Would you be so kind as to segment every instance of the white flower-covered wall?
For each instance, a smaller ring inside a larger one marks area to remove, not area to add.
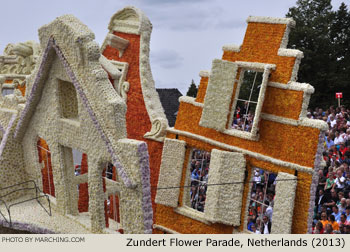
[[[212,222],[217,222],[235,226],[239,226],[240,224],[242,201],[244,185],[243,183],[246,166],[246,161],[244,155],[241,153],[235,152],[221,151],[214,148],[211,153],[211,159],[208,183],[210,185],[223,184],[220,186],[208,186],[207,193],[207,200],[204,212],[206,218]]]
[[[88,28],[70,14],[59,18],[39,30],[40,39],[43,52],[33,73],[27,81],[26,103],[22,111],[14,111],[14,115],[4,133],[0,158],[6,158],[0,165],[0,171],[4,174],[12,175],[14,179],[9,179],[8,184],[14,183],[19,180],[5,169],[5,165],[10,169],[14,170],[14,166],[18,167],[20,176],[41,182],[41,167],[38,161],[37,141],[40,137],[46,141],[51,152],[51,157],[54,182],[56,193],[55,208],[62,214],[78,215],[77,202],[77,184],[84,182],[89,182],[89,212],[91,224],[90,228],[92,233],[102,233],[105,227],[105,215],[104,202],[106,195],[103,190],[102,179],[102,170],[109,161],[115,166],[122,183],[119,189],[121,197],[120,206],[122,213],[122,223],[125,233],[150,233],[153,215],[150,197],[149,160],[146,144],[140,141],[126,139],[126,122],[125,118],[126,106],[123,98],[118,95],[112,87],[107,74],[100,65],[99,59],[101,55],[97,44],[93,41],[94,35]],[[75,177],[71,151],[72,147],[88,155],[88,176]],[[69,106],[65,105],[67,91],[76,101]],[[10,154],[18,156],[14,159]]]
[[[276,181],[276,196],[274,202],[274,209],[272,217],[272,222],[273,224],[271,228],[271,233],[276,234],[290,234],[292,226],[293,218],[294,206],[295,192],[297,184],[297,181],[295,176],[287,173],[279,172]]]
[[[165,139],[163,149],[162,160],[161,164],[156,196],[155,203],[162,204],[167,206],[176,207],[178,206],[178,200],[180,189],[180,185],[182,172],[182,168],[185,160],[185,152],[186,142],[174,139]]]

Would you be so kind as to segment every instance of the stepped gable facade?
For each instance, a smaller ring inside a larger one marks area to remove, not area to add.
[[[324,136],[327,126],[323,121],[306,119],[306,110],[314,88],[308,84],[296,82],[298,69],[303,53],[298,50],[287,49],[289,31],[296,24],[292,19],[280,18],[248,17],[248,25],[242,46],[227,45],[223,47],[223,58],[213,60],[211,71],[200,71],[201,79],[197,97],[181,97],[179,110],[174,128],[168,128],[164,145],[156,198],[157,207],[155,211],[155,230],[159,233],[225,233],[248,232],[247,227],[248,215],[252,215],[250,207],[256,188],[252,187],[255,173],[259,171],[277,176],[276,184],[272,185],[275,193],[272,220],[272,233],[304,233],[311,232],[313,211],[318,169],[322,164],[322,155]],[[207,182],[199,181],[204,191],[205,204],[201,211],[192,205],[191,190],[197,191],[190,174],[193,170],[191,162],[197,152],[210,157],[205,161],[210,163],[207,167],[208,177]],[[238,111],[246,109],[245,114],[239,118]],[[254,119],[248,124],[249,117]],[[247,87],[248,83],[254,83]]]

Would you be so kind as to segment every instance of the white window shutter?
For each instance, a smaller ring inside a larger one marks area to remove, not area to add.
[[[214,222],[223,223],[229,225],[238,226],[240,225],[242,201],[244,184],[243,185],[245,173],[246,163],[243,153],[223,151],[213,149],[211,153],[211,157],[208,181],[208,185],[204,212],[205,216],[209,221]],[[224,184],[222,185],[214,185],[216,184]]]
[[[164,142],[161,163],[156,196],[155,201],[156,203],[172,207],[178,207],[178,199],[180,190],[179,185],[180,187],[183,166],[185,158],[185,150],[186,142],[179,140],[166,138]],[[164,189],[168,187],[170,189]]]
[[[276,184],[274,204],[273,209],[272,220],[271,233],[276,234],[289,234],[291,233],[293,213],[294,209],[294,205],[295,195],[297,183],[297,177],[291,174],[279,172],[276,180]]]
[[[235,81],[238,67],[236,63],[231,62],[217,59],[215,59],[212,64],[212,68],[210,76],[204,101],[204,106],[199,124],[204,127],[211,128],[221,131],[225,130],[227,122],[228,116],[231,110],[230,105]]]

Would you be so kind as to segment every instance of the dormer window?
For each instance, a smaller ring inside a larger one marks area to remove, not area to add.
[[[233,112],[231,128],[248,132],[251,132],[254,120],[256,108],[257,108],[258,100],[263,78],[263,72],[242,69],[240,75],[243,76],[239,91],[238,98],[234,101],[236,105],[232,110]]]
[[[254,62],[242,62],[240,61],[232,62],[221,60],[214,60],[212,70],[210,76],[204,101],[204,105],[200,122],[200,126],[211,128],[226,134],[250,140],[258,140],[258,125],[270,72],[275,69],[275,65],[271,64],[258,63]]]
[[[262,107],[264,100],[266,88],[271,70],[275,69],[275,65],[259,63],[240,62],[236,62],[239,70],[239,78],[236,77],[235,84],[235,92],[232,104],[231,112],[227,130],[226,133],[244,138],[255,140],[258,138],[258,126]]]
[[[239,78],[236,77],[235,84],[235,92],[228,125],[226,133],[244,138],[255,140],[258,138],[258,125],[265,94],[267,84],[270,73],[275,67],[275,65],[259,63],[240,62],[236,62],[238,66]]]

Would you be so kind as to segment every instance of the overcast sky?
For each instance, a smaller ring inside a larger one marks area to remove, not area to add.
[[[1,13],[0,18],[0,55],[8,43],[24,42],[30,40],[38,41],[37,31],[39,27],[50,22],[62,14],[73,14],[91,29],[95,34],[97,42],[101,45],[108,31],[107,27],[112,15],[126,6],[134,6],[142,10],[153,24],[153,31],[151,37],[151,50],[150,55],[152,72],[157,88],[177,88],[185,95],[192,79],[199,85],[199,70],[211,70],[211,63],[214,58],[222,58],[222,45],[233,44],[239,45],[242,43],[246,27],[246,20],[249,15],[260,16],[284,17],[290,7],[295,6],[296,0],[189,0],[71,0],[60,0],[56,1],[40,0],[33,1],[23,0],[0,0]],[[337,9],[342,1],[338,0],[332,0],[333,7]]]

